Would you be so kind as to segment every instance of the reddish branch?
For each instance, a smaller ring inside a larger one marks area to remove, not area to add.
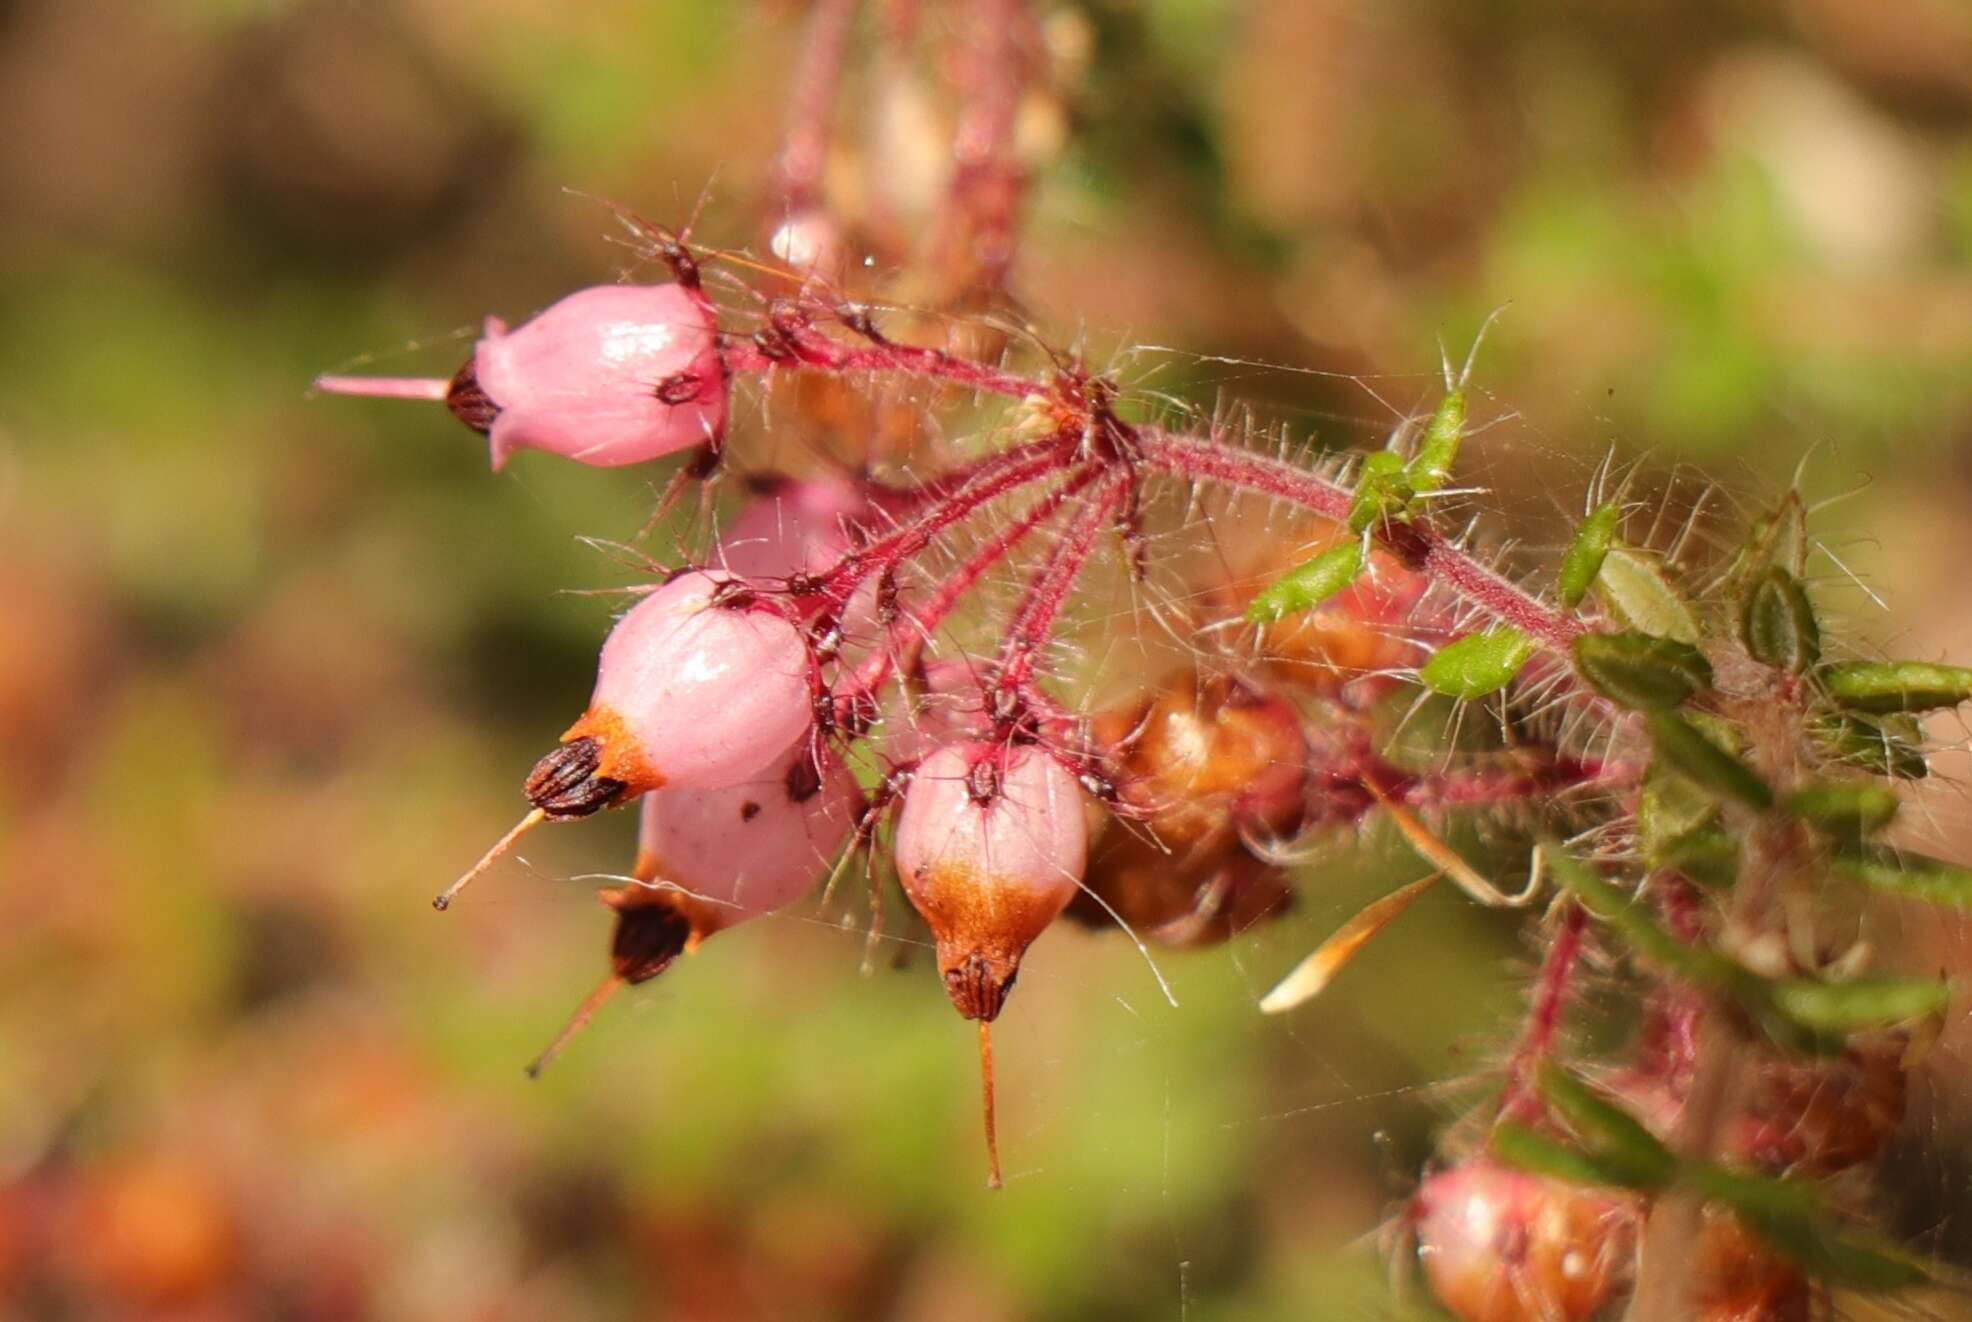
[[[787,129],[776,171],[776,202],[781,221],[821,206],[821,184],[826,165],[836,100],[847,55],[848,41],[861,0],[816,0],[806,31],[802,53],[792,78]]]

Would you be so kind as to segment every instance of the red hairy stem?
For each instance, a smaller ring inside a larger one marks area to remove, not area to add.
[[[1545,1109],[1534,1082],[1535,1071],[1550,1052],[1561,1025],[1573,977],[1581,955],[1587,914],[1579,905],[1569,901],[1564,908],[1537,979],[1525,1030],[1508,1066],[1506,1090],[1498,1113],[1498,1120],[1526,1123],[1539,1119]]]
[[[838,703],[877,690],[895,669],[910,669],[927,640],[963,597],[992,566],[1005,559],[1015,546],[1050,518],[1067,499],[1093,482],[1102,470],[1087,466],[1071,476],[977,550],[951,574],[947,576],[930,599],[892,626],[885,646],[869,656],[843,692]]]
[[[728,371],[768,374],[777,369],[835,372],[889,372],[921,377],[1018,399],[1047,390],[1046,383],[934,348],[881,341],[860,345],[847,345],[813,330],[790,331],[766,350],[752,340],[729,340],[724,355]]]
[[[848,41],[861,0],[815,0],[805,35],[803,51],[793,73],[786,134],[775,172],[781,220],[818,205],[834,117],[834,108],[847,56]]]
[[[937,502],[910,524],[845,554],[835,566],[818,576],[817,584],[802,595],[819,597],[840,609],[869,575],[890,569],[925,549],[939,533],[997,496],[1067,468],[1076,459],[1074,442],[1061,439],[1032,453],[1024,450],[1004,452],[980,464],[962,486]]]
[[[1021,695],[1029,686],[1036,660],[1049,641],[1055,623],[1102,531],[1125,501],[1134,478],[1127,470],[1116,470],[1107,477],[1097,492],[1088,499],[1064,532],[1052,556],[1029,587],[1012,620],[997,672],[995,688],[1004,695]]]
[[[1338,521],[1346,520],[1355,496],[1346,486],[1279,461],[1243,451],[1213,440],[1184,437],[1148,427],[1137,429],[1141,461],[1154,468],[1191,478],[1208,478],[1278,498]],[[1571,616],[1545,604],[1426,525],[1404,525],[1403,538],[1421,548],[1420,567],[1501,622],[1516,627],[1551,649],[1565,652],[1586,626]]]
[[[773,352],[746,341],[731,342],[724,356],[728,371],[768,372],[777,367],[830,371],[895,372],[938,380],[1015,398],[1053,394],[1046,383],[936,349],[878,341],[864,346],[848,346],[807,329],[784,335]],[[1347,486],[1274,459],[1244,451],[1214,439],[1180,435],[1150,426],[1131,429],[1136,463],[1181,477],[1212,480],[1277,498],[1339,522],[1347,519],[1355,494]],[[1385,544],[1500,622],[1518,628],[1547,648],[1564,653],[1587,627],[1580,620],[1543,602],[1430,527],[1401,524],[1398,534],[1378,534]]]
[[[1549,797],[1568,790],[1589,787],[1613,789],[1635,783],[1645,769],[1635,761],[1607,761],[1558,757],[1536,767],[1501,771],[1481,769],[1416,778],[1404,791],[1403,799],[1413,807],[1441,809],[1495,805],[1520,800]]]
[[[887,505],[894,511],[915,510],[947,497],[967,484],[983,469],[1000,463],[1013,456],[1030,457],[1060,453],[1063,442],[1059,435],[1001,450],[941,472],[909,487],[891,489],[883,495]]]

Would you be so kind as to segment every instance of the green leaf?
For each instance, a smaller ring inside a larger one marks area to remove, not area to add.
[[[1787,811],[1811,822],[1830,834],[1846,840],[1856,840],[1873,834],[1889,824],[1899,809],[1901,800],[1895,792],[1877,783],[1820,781],[1807,784],[1790,794],[1786,802]]]
[[[1914,718],[1896,713],[1877,718],[1838,713],[1815,719],[1809,731],[1823,755],[1832,760],[1889,777],[1901,779],[1922,779],[1928,775],[1929,767],[1921,746]]]
[[[1363,568],[1363,551],[1360,542],[1353,538],[1333,546],[1293,569],[1258,594],[1247,607],[1247,619],[1261,623],[1269,623],[1312,608],[1351,585]]]
[[[1919,1283],[1935,1276],[1935,1268],[1867,1230],[1837,1225],[1828,1213],[1816,1188],[1802,1181],[1768,1177],[1707,1164],[1694,1164],[1684,1172],[1684,1180],[1701,1193],[1731,1209],[1760,1237],[1803,1267],[1834,1282],[1868,1290],[1891,1290]]]
[[[1699,640],[1699,626],[1690,606],[1666,574],[1659,558],[1650,553],[1618,543],[1609,546],[1593,588],[1610,612],[1631,629],[1695,645]]]
[[[1599,1187],[1624,1187],[1626,1171],[1604,1166],[1595,1155],[1583,1152],[1516,1122],[1507,1121],[1498,1125],[1489,1138],[1490,1153],[1502,1162],[1528,1172],[1573,1183]]]
[[[1602,1169],[1621,1174],[1617,1182],[1629,1188],[1652,1189],[1668,1184],[1676,1170],[1677,1160],[1638,1120],[1551,1061],[1543,1064],[1538,1081],[1543,1095],[1553,1107],[1582,1137],[1591,1159]]]
[[[1585,633],[1577,636],[1572,647],[1576,667],[1589,684],[1605,696],[1625,706],[1641,710],[1674,707],[1712,684],[1712,668],[1703,654],[1693,645],[1668,638],[1628,632],[1624,633]]]
[[[1764,781],[1750,768],[1685,719],[1668,710],[1651,713],[1650,727],[1656,754],[1668,766],[1709,792],[1761,810],[1772,807],[1774,794]]]
[[[1615,538],[1621,516],[1620,507],[1614,500],[1600,506],[1585,518],[1563,558],[1558,576],[1558,590],[1562,605],[1571,609],[1579,604],[1596,581]]]
[[[1534,653],[1537,643],[1527,634],[1509,626],[1498,626],[1454,640],[1438,651],[1420,670],[1420,680],[1435,692],[1462,699],[1476,698],[1496,691],[1510,682]]]
[[[1838,873],[1852,880],[1890,894],[1972,911],[1972,870],[1920,854],[1873,851],[1868,853],[1844,853],[1836,855],[1832,865]]]
[[[1365,457],[1358,481],[1355,496],[1348,515],[1347,526],[1352,533],[1359,534],[1388,520],[1403,518],[1414,493],[1404,475],[1405,459],[1392,451],[1376,451]]]
[[[1740,849],[1738,839],[1719,826],[1708,826],[1678,839],[1651,857],[1655,866],[1675,871],[1698,884],[1714,890],[1729,890],[1736,882],[1740,865]]]
[[[1405,471],[1408,484],[1415,493],[1433,492],[1441,487],[1454,462],[1463,437],[1467,416],[1465,391],[1461,388],[1450,391],[1441,402],[1430,421],[1415,455]]]
[[[1789,490],[1774,508],[1755,522],[1720,582],[1729,593],[1752,579],[1769,565],[1777,563],[1797,576],[1803,572],[1806,549],[1806,511],[1798,491]]]
[[[1693,982],[1716,987],[1736,986],[1746,975],[1738,965],[1706,948],[1687,945],[1657,924],[1635,899],[1629,896],[1594,869],[1555,844],[1546,843],[1542,847],[1547,864],[1561,885],[1575,895],[1587,910],[1618,934],[1638,955]]]
[[[1851,662],[1828,666],[1820,672],[1821,683],[1833,702],[1849,710],[1870,713],[1914,712],[1957,705],[1972,697],[1972,668],[1901,660],[1897,662]]]
[[[1804,588],[1794,576],[1778,566],[1769,566],[1753,581],[1743,601],[1740,622],[1741,638],[1750,656],[1766,665],[1798,675],[1807,672],[1820,658],[1821,638],[1819,624]]]
[[[1657,856],[1695,833],[1713,826],[1718,820],[1719,808],[1715,799],[1699,787],[1660,763],[1652,763],[1643,775],[1637,810],[1638,843],[1647,858],[1654,862]]]
[[[1841,1034],[1924,1019],[1943,1012],[1949,1004],[1954,990],[1949,982],[1942,980],[1871,976],[1834,984],[1810,978],[1781,978],[1768,985],[1773,1006],[1796,1024],[1816,1033]]]

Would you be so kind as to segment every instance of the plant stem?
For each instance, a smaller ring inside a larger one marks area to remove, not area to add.
[[[848,40],[861,0],[816,0],[804,35],[803,50],[792,76],[787,129],[776,169],[776,220],[784,220],[819,206],[821,181],[826,164],[837,95],[847,55]]]
[[[927,640],[965,595],[991,567],[1004,559],[1016,545],[1051,517],[1070,496],[1085,488],[1102,470],[1089,466],[1080,470],[1037,502],[1029,511],[1001,530],[940,583],[932,598],[892,625],[885,645],[872,651],[858,671],[838,693],[838,707],[879,688],[895,670],[910,671]]]
[[[1498,1113],[1499,1119],[1527,1123],[1539,1118],[1544,1108],[1534,1084],[1535,1071],[1550,1052],[1558,1034],[1574,972],[1579,961],[1587,915],[1580,905],[1569,901],[1564,908],[1535,985],[1527,1025],[1508,1068],[1506,1090]]]
[[[1128,470],[1112,470],[1098,491],[1088,499],[1068,526],[1050,559],[1029,587],[1008,628],[1008,637],[998,665],[995,686],[1002,695],[1015,696],[1027,690],[1037,658],[1050,640],[1055,623],[1100,534],[1123,503],[1132,480]]]

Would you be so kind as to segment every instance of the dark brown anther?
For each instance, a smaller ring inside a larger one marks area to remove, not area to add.
[[[656,254],[669,266],[677,283],[689,289],[698,289],[702,283],[697,262],[686,245],[677,237],[664,233],[660,237]]]
[[[611,945],[611,963],[616,976],[632,985],[647,981],[663,972],[685,948],[690,936],[690,925],[686,917],[666,903],[632,903],[619,908]]]
[[[896,622],[900,612],[899,589],[894,573],[886,570],[879,575],[875,597],[875,614],[878,625],[886,629]]]
[[[821,788],[821,775],[814,756],[810,754],[796,758],[789,768],[785,780],[785,788],[789,802],[799,804],[813,797]]]
[[[792,301],[780,299],[771,304],[768,312],[769,326],[788,346],[791,352],[796,350],[795,340],[807,328],[809,319],[804,311]]]
[[[622,781],[596,775],[601,759],[601,744],[594,737],[583,737],[561,745],[539,760],[526,779],[524,791],[530,802],[550,819],[565,820],[587,816],[613,804],[627,787]]]
[[[833,717],[835,727],[853,738],[867,735],[875,726],[879,712],[875,693],[860,692],[838,703]]]
[[[450,381],[445,398],[445,403],[454,416],[470,429],[483,434],[488,433],[501,410],[482,390],[477,380],[475,359],[469,357]]]
[[[728,579],[717,583],[709,596],[709,605],[724,609],[741,610],[750,609],[759,602],[759,593],[745,583]]]
[[[999,787],[998,769],[990,758],[983,758],[972,766],[967,776],[967,791],[973,801],[982,805],[989,804],[998,797]]]
[[[997,1018],[1018,974],[1012,972],[1002,981],[986,958],[976,952],[944,974],[945,986],[952,1003],[963,1018],[991,1022]]]
[[[722,453],[722,442],[711,440],[696,448],[690,461],[679,470],[682,479],[701,481],[712,476],[718,470]]]
[[[794,348],[788,336],[775,327],[764,327],[752,334],[751,341],[760,354],[773,362],[783,362],[791,360],[796,356]]]
[[[748,800],[742,803],[740,810],[740,817],[743,822],[750,822],[762,811],[762,805],[752,800]]]
[[[994,720],[1003,725],[1014,722],[1020,714],[1022,704],[1020,695],[1015,690],[996,686],[992,691],[991,704],[991,713]]]
[[[1099,801],[1108,804],[1113,804],[1118,800],[1119,791],[1114,779],[1094,769],[1083,770],[1077,778],[1084,791]]]
[[[846,303],[836,309],[836,314],[841,323],[852,332],[875,343],[885,343],[884,338],[875,325],[871,312],[865,305]]]
[[[675,406],[690,403],[698,399],[703,387],[703,380],[696,372],[684,371],[670,375],[659,382],[654,392],[656,398],[665,404]]]

